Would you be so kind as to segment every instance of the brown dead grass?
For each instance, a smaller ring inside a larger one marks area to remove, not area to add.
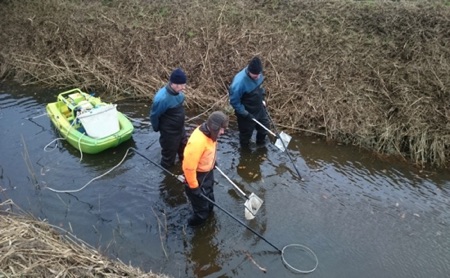
[[[113,261],[98,253],[95,249],[66,231],[61,230],[45,222],[37,220],[22,213],[18,214],[3,211],[6,207],[15,206],[11,201],[6,201],[0,204],[0,277],[116,277],[135,277],[158,278],[167,278],[168,276],[142,272],[140,269],[129,266],[119,261]]]
[[[1,30],[0,75],[4,78],[15,78],[25,84],[35,84],[53,86],[93,88],[115,99],[132,97],[149,102],[157,89],[163,85],[172,69],[180,65],[186,70],[189,80],[187,93],[189,109],[203,111],[214,106],[232,112],[227,102],[227,89],[235,73],[243,67],[253,55],[260,55],[263,59],[267,79],[265,83],[271,115],[280,126],[371,149],[380,153],[399,155],[419,165],[447,166],[450,155],[450,9],[447,1],[356,1],[244,0],[231,2],[223,0],[209,1],[151,1],[141,0],[119,1],[67,1],[44,0],[40,1],[0,1]]]

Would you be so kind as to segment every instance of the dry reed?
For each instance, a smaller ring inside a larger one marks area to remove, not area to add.
[[[0,277],[123,277],[134,277],[165,278],[169,276],[143,272],[139,269],[125,264],[120,261],[111,260],[101,254],[88,244],[77,238],[72,234],[57,227],[52,226],[46,222],[37,220],[23,213],[15,214],[11,212],[0,211]],[[8,206],[16,206],[9,200],[0,204],[0,210]]]
[[[235,73],[243,67],[253,55],[260,55],[264,62],[268,103],[272,116],[280,126],[366,148],[385,154],[399,155],[421,166],[429,164],[445,167],[450,157],[450,9],[447,1],[354,1],[338,0],[322,1],[310,0],[224,1],[149,1],[141,0],[119,1],[53,1],[7,1],[0,1],[1,28],[0,73],[3,78],[14,78],[24,84],[92,88],[111,99],[134,98],[150,102],[157,89],[165,83],[172,68],[180,66],[188,73],[187,107],[201,112],[214,106],[231,112],[227,100],[227,89]]]

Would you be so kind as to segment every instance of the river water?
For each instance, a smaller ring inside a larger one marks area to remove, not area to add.
[[[118,102],[118,109],[133,120],[135,131],[131,140],[115,148],[96,155],[82,154],[62,140],[53,141],[60,137],[45,113],[45,104],[56,99],[58,91],[1,84],[0,89],[0,192],[0,202],[10,198],[22,209],[70,232],[112,258],[117,258],[147,271],[160,272],[176,277],[295,277],[306,275],[294,273],[285,266],[277,250],[289,244],[300,244],[308,247],[318,256],[318,268],[307,277],[448,277],[450,272],[450,174],[446,171],[420,171],[400,161],[382,159],[369,152],[353,147],[327,143],[312,137],[304,137],[294,134],[288,150],[293,160],[270,143],[263,149],[252,145],[252,152],[240,152],[234,120],[229,129],[219,140],[218,160],[221,168],[246,194],[254,193],[265,201],[255,219],[249,221],[244,218],[244,199],[225,178],[216,172],[215,177],[218,183],[215,188],[216,203],[265,239],[265,241],[218,208],[203,227],[194,229],[186,226],[186,221],[190,214],[190,207],[179,182],[147,160],[158,162],[160,158],[158,136],[148,125],[148,103],[133,101]],[[314,258],[302,249],[286,250],[285,258],[294,267],[304,270],[314,267]],[[189,122],[189,131],[203,121],[205,117],[199,117]],[[73,193],[56,193],[50,190],[79,190]],[[302,182],[297,176],[292,161],[304,178]],[[170,171],[180,174],[179,165]]]

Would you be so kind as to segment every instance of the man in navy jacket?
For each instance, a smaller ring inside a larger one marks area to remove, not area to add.
[[[150,115],[150,119],[154,132],[160,132],[159,142],[161,147],[161,167],[168,168],[174,165],[177,154],[181,162],[183,159],[183,154],[187,139],[185,128],[185,112],[183,104],[185,99],[183,91],[186,88],[187,78],[184,72],[179,67],[171,73],[169,83],[159,90],[154,97]]]
[[[265,104],[264,99],[265,95],[265,91],[262,85],[264,78],[262,71],[262,64],[260,58],[256,56],[252,58],[247,67],[246,67],[236,74],[229,89],[230,103],[234,109],[238,124],[240,144],[242,148],[248,148],[250,140],[254,130],[256,129],[256,142],[259,146],[265,144],[267,132],[264,128],[257,124],[253,119],[255,119],[267,127],[269,127],[269,122],[267,114],[265,110]]]

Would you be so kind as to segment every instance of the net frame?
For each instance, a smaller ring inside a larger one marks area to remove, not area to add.
[[[281,251],[281,255],[283,263],[292,271],[297,273],[306,274],[310,273],[314,271],[315,271],[318,266],[319,262],[317,257],[315,253],[309,248],[303,245],[299,244],[290,244],[285,246],[284,246],[282,250]],[[316,262],[315,266],[312,269],[308,270],[302,270],[294,267],[290,264],[287,261],[284,256],[285,253],[284,253],[286,249],[290,248],[294,248],[292,247],[301,247],[299,248],[305,250],[313,256]]]
[[[252,192],[244,204],[245,208],[245,217],[247,220],[251,220],[254,219],[257,213],[261,207],[264,201],[253,193]]]

